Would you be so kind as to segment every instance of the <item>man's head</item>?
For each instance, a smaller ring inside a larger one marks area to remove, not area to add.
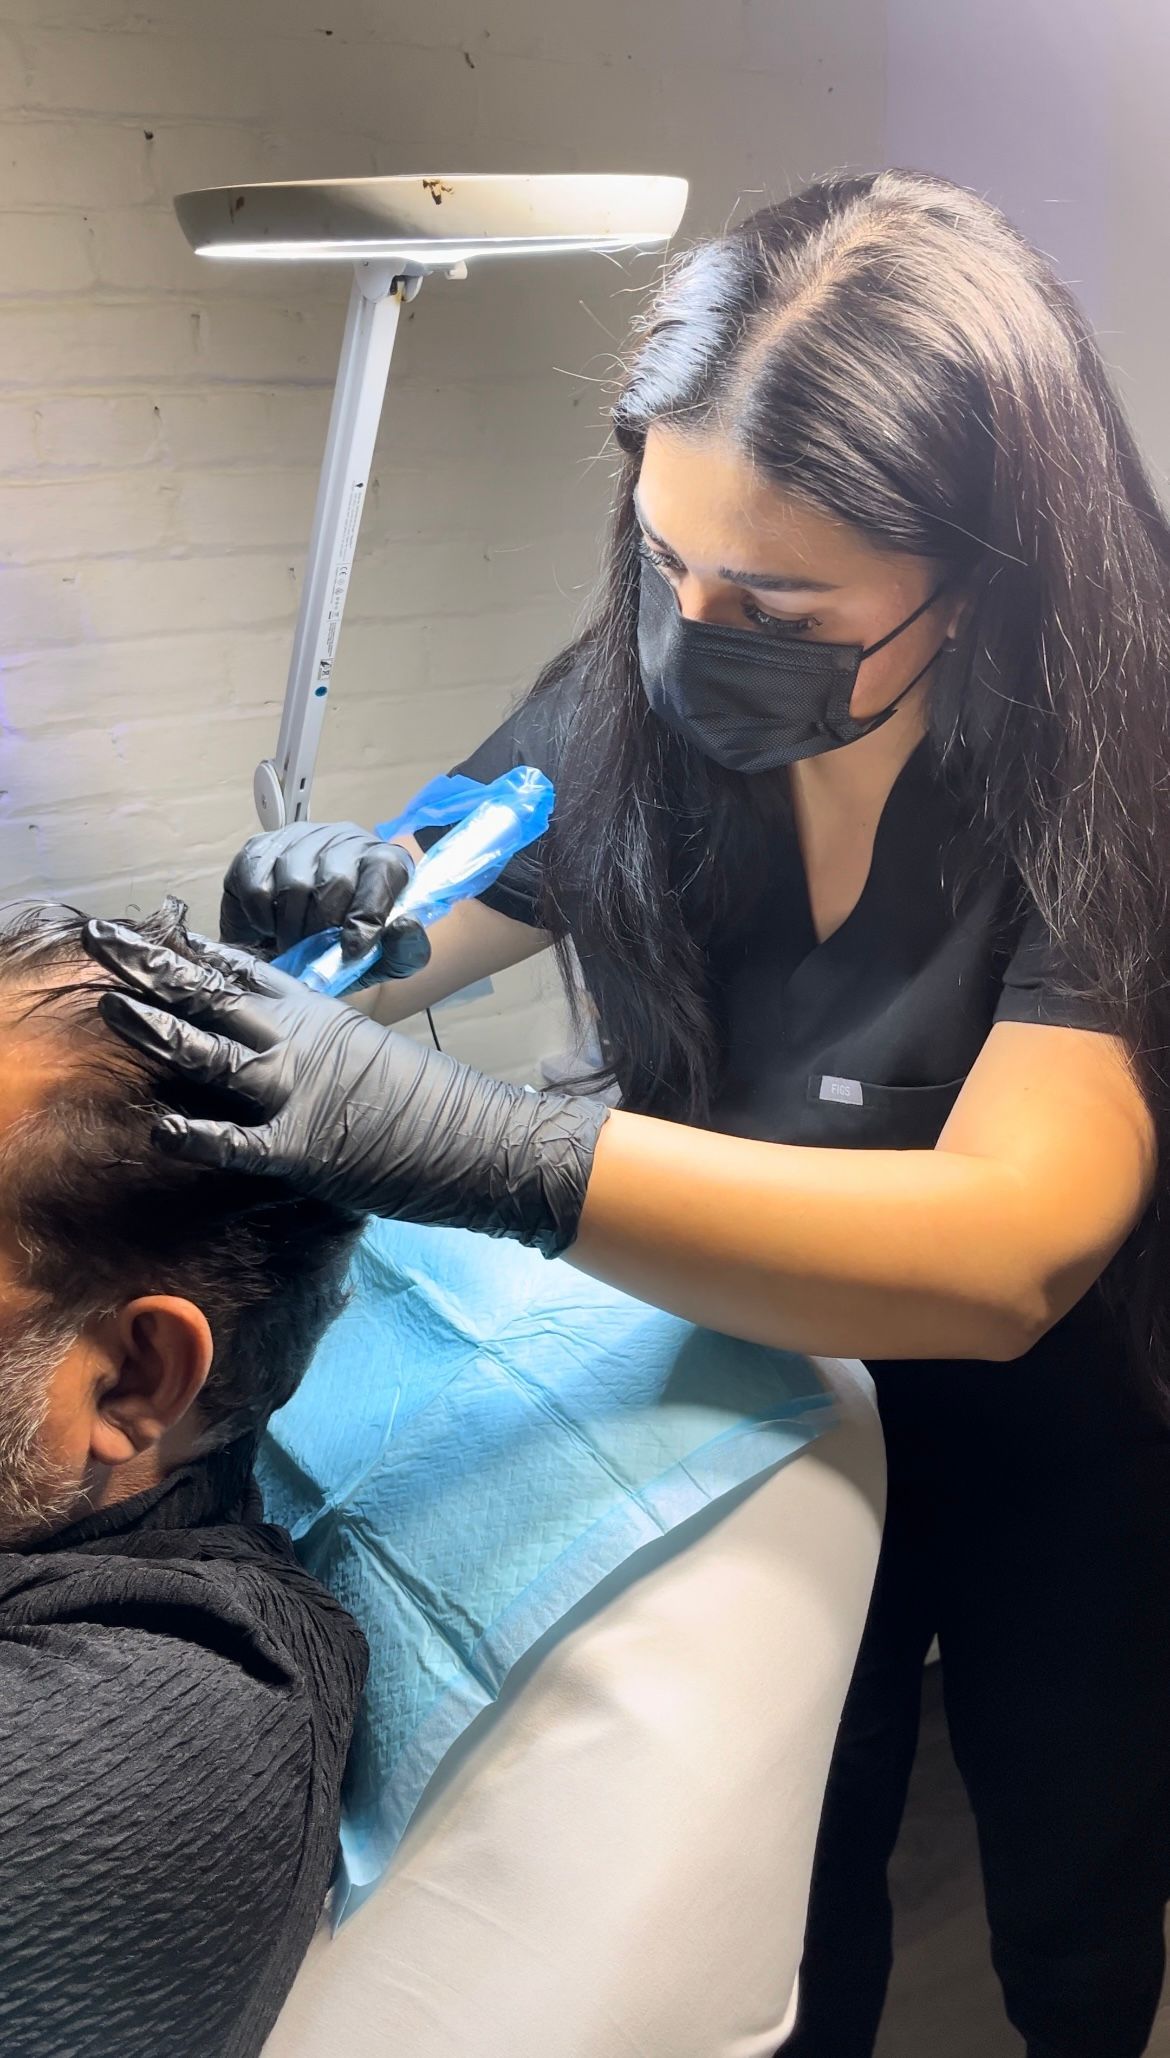
[[[154,1149],[151,1129],[166,1109],[192,1115],[224,1113],[222,1103],[161,1072],[105,1028],[97,1002],[111,981],[81,948],[82,915],[56,908],[28,907],[0,918],[0,1548],[9,1547],[148,1486],[201,1450],[256,1431],[293,1392],[324,1330],[343,1305],[343,1279],[359,1224],[348,1214],[298,1197],[280,1182],[193,1168]],[[180,904],[172,901],[141,927],[151,938],[193,956]]]

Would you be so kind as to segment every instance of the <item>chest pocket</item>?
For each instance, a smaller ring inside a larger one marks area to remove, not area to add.
[[[895,1087],[827,1075],[813,1075],[808,1082],[807,1099],[818,1108],[823,1119],[823,1142],[826,1147],[858,1145],[873,1148],[933,1148],[965,1083],[965,1076],[946,1083],[916,1087]]]

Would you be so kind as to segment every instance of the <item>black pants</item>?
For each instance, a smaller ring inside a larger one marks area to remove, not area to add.
[[[1138,2058],[1147,2045],[1163,1979],[1163,1910],[1170,1893],[1170,1416],[1127,1373],[1120,1347],[1095,1294],[1018,1364],[896,1363],[874,1366],[888,1449],[891,1492],[876,1592],[835,1755],[818,1848],[797,2030],[781,2058],[870,2058],[891,1965],[891,1916],[886,1879],[915,1753],[924,1655],[938,1632],[951,1743],[977,1820],[993,1955],[1009,2015],[1034,2058]]]

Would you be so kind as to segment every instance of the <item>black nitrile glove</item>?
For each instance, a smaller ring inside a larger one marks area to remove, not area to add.
[[[300,823],[252,837],[238,854],[226,875],[220,914],[221,940],[266,957],[281,955],[307,936],[329,928],[340,927],[345,958],[362,957],[383,938],[382,956],[351,990],[356,991],[384,980],[410,976],[429,962],[430,946],[424,930],[415,922],[392,923],[393,906],[413,874],[410,858],[402,848],[348,823],[315,825]]]
[[[492,1079],[376,1024],[343,1003],[317,995],[263,962],[206,944],[194,963],[112,921],[92,921],[84,932],[86,949],[129,990],[104,993],[100,1008],[107,1023],[147,1055],[192,1081],[242,1097],[248,1112],[237,1122],[192,1120],[169,1114],[155,1136],[161,1146],[205,1167],[282,1177],[306,1194],[348,1210],[511,1237],[552,1257],[575,1239],[598,1134],[610,1110],[597,1099],[528,1091]]]

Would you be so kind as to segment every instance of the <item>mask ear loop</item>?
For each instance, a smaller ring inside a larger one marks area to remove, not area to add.
[[[913,689],[937,661],[947,645],[943,644],[939,646],[921,669],[887,706],[879,710],[865,721],[864,726],[866,730],[882,725],[898,708]]]
[[[928,596],[920,606],[878,641],[862,649],[859,664],[879,652],[911,626],[937,602],[948,589],[952,582],[948,576]]]
[[[876,723],[893,714],[913,689],[945,653],[954,650],[956,646],[954,639],[946,637],[911,680],[886,707],[870,718]],[[923,615],[946,591],[951,582],[946,579],[914,613],[879,642],[863,652],[863,657],[874,653],[882,648]]]
[[[902,701],[944,654],[956,647],[951,638],[943,641],[919,671],[889,706],[888,712],[894,711]]]

